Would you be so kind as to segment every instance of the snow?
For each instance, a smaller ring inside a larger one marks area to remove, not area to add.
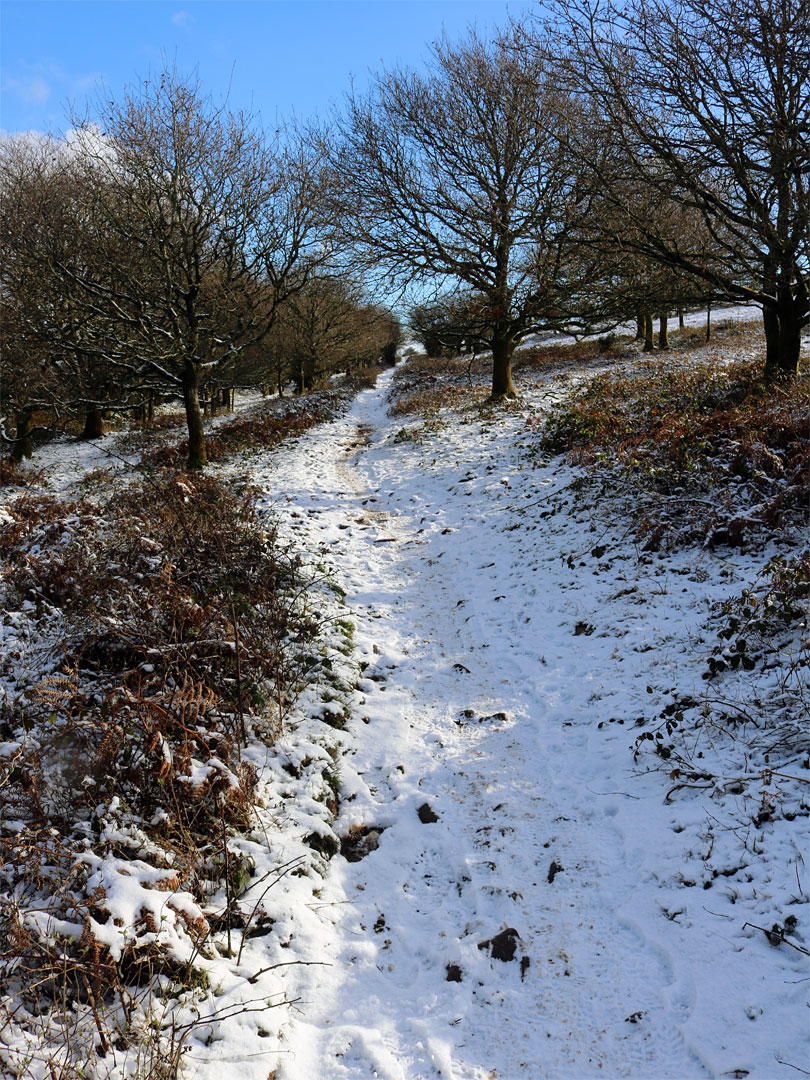
[[[344,607],[322,597],[325,619],[351,618],[354,659],[333,655],[350,688],[336,698],[319,684],[304,691],[276,746],[248,748],[263,778],[256,828],[234,843],[256,866],[243,906],[273,920],[269,932],[205,958],[212,994],[188,1013],[188,1076],[250,1080],[487,1080],[621,1078],[780,1080],[809,1069],[806,1007],[810,977],[806,954],[774,944],[758,929],[797,915],[796,940],[807,943],[806,797],[792,821],[752,823],[752,799],[779,796],[779,777],[762,775],[759,791],[694,790],[633,758],[636,718],[656,716],[677,692],[706,697],[702,663],[714,604],[753,582],[764,556],[691,550],[665,555],[638,552],[618,507],[590,502],[577,468],[537,455],[531,420],[562,390],[548,375],[524,376],[519,405],[505,412],[449,412],[425,435],[418,419],[389,418],[386,397],[395,374],[390,370],[341,417],[280,448],[220,467],[226,476],[248,473],[265,507],[345,592]],[[158,891],[171,872],[142,865],[128,878],[111,861],[88,853],[112,917],[93,931],[113,949],[116,917],[129,924],[147,907],[178,944],[183,922],[204,917],[187,893]],[[301,843],[305,834],[345,837],[366,829],[364,858],[321,857]],[[99,464],[87,448],[65,468],[54,449],[48,465],[53,484],[66,491],[70,471]],[[340,784],[337,819],[324,807],[322,772],[336,756]],[[513,928],[514,960],[499,960],[486,942]],[[718,773],[720,734],[703,733],[706,768]],[[191,786],[222,765],[213,760],[193,765]],[[346,731],[327,727],[317,718],[349,712]],[[808,780],[810,773],[797,761],[787,771]],[[764,673],[756,692],[775,692]]]
[[[308,928],[299,953],[328,957],[331,966],[294,992],[302,997],[279,1067],[279,1077],[381,1077],[586,1076],[687,1077],[732,1075],[738,1069],[765,1078],[788,1074],[807,1057],[801,1026],[803,956],[776,949],[743,925],[753,909],[734,906],[726,890],[686,889],[707,807],[665,803],[661,777],[635,775],[625,722],[649,710],[648,684],[662,700],[670,686],[701,693],[692,647],[713,601],[755,571],[747,559],[726,560],[726,579],[699,573],[714,557],[702,552],[640,562],[633,547],[620,542],[621,523],[599,520],[598,508],[539,522],[536,493],[570,487],[576,473],[557,462],[531,470],[521,450],[522,414],[508,424],[455,419],[428,445],[397,441],[383,404],[389,374],[332,428],[304,438],[296,453],[253,477],[273,500],[282,496],[308,520],[308,542],[331,552],[354,615],[356,645],[368,661],[344,767],[339,833],[360,824],[384,826],[378,848],[357,864],[333,864],[322,891],[318,923]],[[799,828],[788,838],[768,837],[769,853],[783,881],[805,875]],[[477,947],[481,941],[513,925],[528,971],[487,958]],[[748,893],[773,915],[771,869],[754,865]],[[353,429],[371,430],[369,447],[341,461],[339,448],[357,442]],[[588,555],[597,541],[617,552],[608,570]],[[424,826],[415,811],[426,800],[440,820]],[[446,981],[450,963],[461,967],[462,983]],[[581,621],[595,624],[594,633],[576,634]],[[552,861],[564,868],[548,881]]]
[[[761,308],[754,304],[741,304],[712,309],[710,322],[713,327],[720,323],[737,324],[761,321]],[[582,335],[577,337],[553,332],[547,332],[527,336],[524,340],[523,345],[547,344],[552,341],[556,344],[567,344],[579,340],[592,340],[603,335],[598,333]],[[683,318],[684,328],[706,327],[707,315],[705,308],[695,311],[685,312]],[[618,335],[636,334],[635,323],[627,323],[614,328],[612,332]],[[669,330],[678,325],[678,315],[670,313],[668,320]],[[659,326],[659,317],[654,318],[654,329],[657,337]]]
[[[141,860],[133,860],[125,867],[118,858],[111,856],[100,858],[89,852],[82,861],[93,869],[88,880],[88,892],[103,890],[103,907],[109,914],[109,921],[102,924],[90,918],[90,927],[94,940],[108,947],[113,960],[120,961],[127,930],[147,918],[155,928],[153,939],[171,948],[186,961],[192,954],[183,935],[178,934],[178,918],[190,924],[204,923],[204,916],[189,894],[178,890],[178,878],[170,872],[156,870]]]

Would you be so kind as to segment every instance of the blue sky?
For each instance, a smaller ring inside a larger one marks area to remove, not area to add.
[[[67,103],[74,102],[79,108],[101,83],[114,96],[161,67],[167,57],[184,75],[196,68],[205,89],[218,99],[229,92],[230,106],[260,113],[264,123],[327,114],[332,103],[340,103],[353,75],[356,86],[363,88],[370,70],[401,64],[417,66],[426,55],[428,45],[446,29],[451,38],[459,37],[471,22],[486,31],[537,6],[522,0],[305,0],[93,0],[0,0],[0,127],[8,131],[65,129]]]

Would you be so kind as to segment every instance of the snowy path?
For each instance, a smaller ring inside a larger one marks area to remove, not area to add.
[[[595,370],[570,367],[566,373],[521,372],[521,401],[507,409],[444,411],[432,418],[387,416],[390,370],[343,415],[269,451],[255,449],[214,468],[224,482],[250,480],[269,516],[325,578],[307,594],[314,617],[325,619],[314,675],[271,744],[258,737],[246,750],[262,778],[254,826],[229,841],[256,869],[239,911],[262,916],[234,954],[220,935],[205,962],[209,989],[191,991],[164,1023],[184,1023],[183,1075],[192,1080],[671,1080],[784,1080],[810,1071],[807,1030],[810,760],[798,752],[783,773],[747,763],[751,734],[707,723],[678,732],[700,774],[683,778],[650,746],[634,765],[634,739],[660,725],[676,701],[724,694],[741,704],[781,692],[772,665],[717,685],[701,679],[717,633],[717,604],[755,582],[767,558],[793,549],[648,552],[637,549],[614,491],[599,506],[575,469],[537,456],[538,424],[549,402]],[[73,499],[126,474],[128,453],[113,435],[89,447],[62,440],[37,452],[45,491]],[[357,840],[359,861],[323,855],[339,837]],[[791,925],[783,944],[761,929]],[[338,816],[333,818],[335,763],[340,781]],[[345,608],[327,582],[331,577],[345,590]],[[353,656],[346,638],[346,615],[354,625]],[[209,911],[222,912],[226,898],[211,896]],[[334,726],[349,711],[347,730]]]
[[[200,985],[173,988],[150,1021],[180,1055],[186,1080],[781,1080],[810,1073],[808,1014],[810,756],[800,739],[807,697],[784,683],[807,625],[792,610],[777,664],[772,650],[706,680],[733,605],[747,587],[762,596],[770,559],[788,560],[810,545],[810,533],[778,536],[766,547],[645,551],[635,544],[625,489],[538,454],[538,433],[546,407],[598,370],[593,366],[522,370],[519,401],[507,408],[446,408],[428,416],[388,417],[389,370],[342,415],[274,448],[254,447],[211,468],[223,483],[251,481],[259,504],[315,577],[303,597],[321,632],[298,659],[308,672],[276,738],[258,728],[243,752],[261,778],[250,821],[227,841],[252,872],[224,931],[225,889],[204,893],[213,932],[197,957]],[[38,449],[30,491],[66,499],[105,500],[131,474],[137,441],[124,431],[87,445],[60,439]],[[12,643],[11,695],[38,683],[63,657],[62,622],[43,622],[15,609],[3,613],[3,644]],[[150,1036],[96,1063],[109,1078],[129,1076],[160,1045]],[[721,361],[740,354],[735,340],[727,353],[707,347],[701,355]],[[23,1026],[13,1034],[28,1061],[30,1032]],[[103,857],[118,860],[105,826]]]
[[[498,430],[477,419],[464,431],[442,433],[441,460],[431,460],[431,447],[394,439],[398,425],[384,414],[389,372],[374,391],[361,394],[348,417],[302,441],[297,454],[275,464],[271,481],[338,568],[356,626],[356,646],[367,657],[350,766],[344,770],[339,832],[358,826],[382,828],[379,847],[357,863],[334,859],[317,907],[317,920],[303,929],[297,952],[329,962],[299,987],[299,1004],[288,1027],[277,1076],[286,1080],[466,1078],[699,1077],[711,1075],[686,1044],[680,1026],[693,1007],[695,990],[659,943],[645,944],[632,911],[638,859],[624,841],[616,817],[631,796],[626,736],[621,777],[603,767],[595,730],[597,714],[628,708],[614,638],[589,633],[603,591],[597,574],[586,590],[559,558],[571,540],[572,522],[549,519],[529,540],[513,510],[521,486],[503,473]],[[519,933],[514,961],[494,959],[478,946],[508,927]],[[632,657],[639,609],[624,600],[625,650]],[[530,487],[535,494],[572,478],[533,472]],[[423,823],[417,810],[426,804],[438,820]],[[593,546],[584,523],[578,538]]]

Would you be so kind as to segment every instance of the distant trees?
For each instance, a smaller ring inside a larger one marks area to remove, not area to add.
[[[41,391],[40,382],[45,363],[45,350],[28,329],[29,324],[39,322],[40,300],[38,279],[27,264],[18,245],[10,243],[9,233],[18,229],[31,229],[33,236],[37,218],[43,207],[43,200],[25,197],[32,192],[22,193],[18,178],[35,165],[36,155],[25,153],[21,145],[8,143],[0,147],[3,153],[0,175],[0,298],[0,389],[2,393],[2,419],[10,418],[15,426],[15,440],[12,446],[12,455],[18,459],[32,456],[31,430],[34,400]]]
[[[590,131],[586,142],[575,130],[567,130],[570,149],[620,226],[623,242],[646,258],[704,282],[710,292],[762,305],[767,346],[766,367],[769,374],[790,376],[797,370],[801,330],[810,320],[810,6],[806,0],[575,0],[561,8],[553,43],[544,29],[534,39],[541,56],[556,55],[568,95],[592,105],[601,145],[614,147],[612,154],[594,158]],[[701,230],[673,230],[672,217],[685,213],[700,220]],[[650,194],[668,212],[650,216],[644,210]],[[650,193],[641,201],[626,198],[627,187]],[[567,37],[563,64],[558,43],[560,26]]]
[[[291,379],[298,393],[323,386],[331,375],[340,372],[348,374],[359,368],[393,362],[401,334],[399,322],[388,310],[369,302],[360,284],[347,276],[323,272],[315,275],[281,307],[274,325],[261,351],[272,376],[264,381],[282,386]]]
[[[356,330],[351,351],[345,365],[345,370],[348,375],[352,375],[366,368],[394,366],[404,336],[400,319],[386,306],[366,299],[358,308]]]
[[[631,215],[682,246],[688,243],[694,250],[701,250],[704,265],[713,266],[716,250],[712,238],[695,214],[686,208],[662,200],[653,192],[637,188],[625,188],[620,211],[615,209],[617,198],[615,184],[608,193],[604,191],[600,182],[596,183],[590,213],[581,223],[582,244],[598,249],[602,256],[595,265],[590,287],[596,292],[593,303],[598,305],[600,299],[606,320],[624,322],[633,318],[637,320],[638,336],[643,339],[645,352],[654,348],[654,321],[659,322],[659,347],[667,347],[666,328],[667,313],[673,310],[705,305],[715,299],[723,300],[727,294],[709,283],[670,264],[655,260],[638,246],[638,230],[633,227]]]
[[[439,298],[429,303],[423,303],[413,306],[409,313],[408,324],[414,335],[429,356],[438,358],[447,355],[480,351],[487,341],[489,326],[489,304],[473,296],[461,293]]]
[[[93,273],[99,281],[111,259],[111,239],[95,230],[91,218],[93,191],[75,144],[45,138],[17,137],[0,143],[0,306],[2,310],[3,353],[0,361],[6,407],[11,403],[17,430],[16,455],[30,453],[30,438],[25,432],[34,410],[46,408],[57,413],[84,413],[87,433],[100,421],[100,410],[109,398],[113,378],[103,354],[104,342],[115,333],[110,312],[102,317],[75,304],[69,285],[53,269],[58,265],[69,269],[72,275]]]
[[[492,351],[492,397],[511,396],[511,352],[524,335],[538,329],[591,330],[637,316],[651,348],[652,320],[674,307],[733,299],[762,305],[767,344],[766,372],[788,376],[797,369],[801,328],[810,321],[810,32],[807,0],[577,0],[560,8],[557,21],[513,25],[488,43],[472,32],[461,44],[436,43],[427,74],[384,70],[368,95],[350,97],[336,159],[348,236],[394,284],[435,289],[435,299],[420,301],[411,311],[412,326],[435,351],[481,336]],[[475,297],[475,319],[461,318],[467,297]],[[666,345],[666,322],[659,336]]]
[[[188,465],[193,468],[205,465],[206,453],[200,406],[200,387],[207,376],[225,367],[270,330],[279,305],[303,287],[328,254],[324,213],[322,156],[310,139],[295,136],[270,144],[249,118],[212,103],[197,84],[168,69],[159,78],[101,109],[101,129],[88,123],[73,134],[74,152],[68,165],[18,173],[3,188],[4,199],[31,199],[43,209],[34,230],[4,228],[3,246],[30,275],[39,275],[56,299],[35,335],[59,356],[92,356],[96,372],[115,373],[116,385],[183,397],[188,431]],[[57,222],[41,194],[69,177],[72,197],[58,203],[63,213]]]
[[[367,95],[352,95],[329,143],[315,133],[282,130],[269,137],[247,116],[211,102],[196,79],[184,79],[171,69],[97,109],[96,121],[78,124],[65,140],[23,137],[0,139],[0,408],[15,428],[14,454],[30,453],[32,419],[38,409],[84,416],[86,436],[100,433],[102,413],[170,394],[183,399],[189,436],[188,466],[201,467],[207,459],[199,399],[249,380],[308,388],[335,372],[395,355],[399,331],[395,317],[366,299],[362,269],[411,299],[410,325],[429,351],[491,349],[493,398],[512,396],[511,359],[517,342],[538,329],[589,331],[637,318],[648,349],[653,346],[653,319],[674,308],[732,298],[762,305],[768,376],[790,377],[797,370],[802,329],[810,323],[810,4],[805,0],[570,0],[552,21],[513,24],[489,41],[472,32],[459,43],[438,42],[425,73],[382,71]]]
[[[266,333],[282,300],[303,286],[321,256],[320,175],[315,157],[301,141],[289,148],[269,143],[246,115],[234,113],[204,97],[199,84],[166,70],[161,77],[103,110],[104,141],[88,154],[90,166],[100,178],[97,212],[103,224],[132,254],[101,289],[86,276],[71,275],[81,302],[88,309],[114,310],[125,337],[124,356],[111,354],[112,360],[138,364],[140,378],[171,386],[182,395],[188,428],[190,468],[205,464],[206,457],[199,398],[201,380]]]

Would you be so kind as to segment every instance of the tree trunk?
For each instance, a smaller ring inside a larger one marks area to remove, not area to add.
[[[515,398],[517,395],[512,381],[511,372],[512,355],[514,350],[514,342],[510,334],[496,334],[492,341],[492,355],[493,359],[491,399]]]
[[[188,435],[188,459],[187,464],[189,469],[201,469],[207,464],[206,444],[199,398],[199,379],[197,369],[190,363],[186,363],[183,374],[183,397],[186,415]]]
[[[659,315],[659,327],[658,346],[659,350],[666,350],[669,348],[668,327],[668,314],[662,311]]]
[[[778,291],[777,298],[777,306],[773,308],[763,308],[763,319],[766,341],[765,378],[775,380],[793,379],[798,371],[801,341],[801,330],[798,299],[793,297],[791,289]]]
[[[683,308],[679,308],[678,311],[679,329],[682,330],[685,328],[685,314]]]
[[[645,334],[645,315],[642,313],[636,315],[636,330],[635,341],[643,341]]]
[[[711,327],[711,301],[707,305],[706,325],[705,338],[706,342],[710,342],[712,334]]]
[[[85,417],[83,430],[81,435],[81,439],[86,440],[96,439],[104,436],[104,420],[102,410],[94,407],[89,409],[85,413]]]
[[[19,461],[32,456],[32,410],[28,409],[15,410],[14,416],[15,420],[16,436],[12,451],[12,455],[15,460]]]
[[[651,352],[655,350],[653,317],[649,312],[644,312],[644,342],[642,352]]]
[[[154,420],[154,409],[155,405],[153,395],[149,394],[143,400],[140,405],[133,410],[133,417],[135,421],[145,427],[151,425]]]

